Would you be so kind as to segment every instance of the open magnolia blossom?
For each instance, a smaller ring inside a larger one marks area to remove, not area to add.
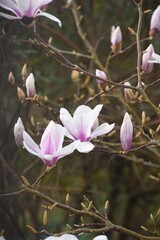
[[[41,138],[40,146],[37,145],[26,131],[23,132],[23,144],[27,151],[34,155],[35,155],[42,159],[42,160],[47,166],[51,166],[53,165],[61,158],[72,153],[76,148],[76,144],[74,142],[64,147],[62,147],[62,146],[64,139],[64,129],[61,125],[57,124],[56,124],[52,121],[50,121],[50,122],[46,128]]]
[[[33,21],[32,20],[40,16],[43,16],[48,18],[56,22],[61,26],[61,22],[59,19],[52,15],[45,12],[42,12],[40,9],[44,7],[46,5],[53,1],[54,0],[0,0],[0,7],[4,8],[6,10],[11,12],[11,14],[7,13],[0,12],[0,16],[4,17],[5,18],[13,20],[16,19],[20,19],[23,24],[29,24]]]
[[[63,108],[60,109],[60,118],[65,128],[65,135],[74,141],[80,140],[77,143],[77,149],[79,152],[86,153],[91,151],[94,147],[94,146],[90,141],[98,136],[109,133],[114,127],[114,122],[113,124],[103,123],[103,124],[99,126],[98,116],[103,106],[102,104],[98,104],[93,110],[89,107],[84,105],[79,106],[75,111],[72,118],[72,116],[71,116],[67,109]]]

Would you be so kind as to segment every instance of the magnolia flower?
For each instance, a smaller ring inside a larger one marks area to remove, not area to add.
[[[121,30],[119,26],[116,28],[113,26],[112,25],[111,34],[111,41],[112,45],[111,47],[114,53],[116,54],[120,52],[121,51],[122,43],[122,35]]]
[[[120,134],[121,146],[124,151],[129,151],[131,148],[132,141],[133,135],[133,125],[129,114],[126,112],[124,116],[124,117],[120,130]]]
[[[75,235],[69,234],[64,234],[59,237],[50,236],[44,239],[45,240],[78,240],[78,239]]]
[[[126,102],[131,103],[135,103],[136,101],[136,96],[133,92],[132,89],[128,88],[124,88],[124,95]],[[131,85],[128,81],[123,84],[127,86],[131,86]]]
[[[30,74],[27,78],[26,81],[25,85],[26,83],[27,97],[29,97],[30,98],[35,96],[36,94],[35,83],[35,79],[33,74],[31,72]]]
[[[91,151],[94,147],[94,146],[90,141],[100,135],[106,134],[110,132],[114,127],[115,123],[110,125],[107,123],[103,123],[103,124],[99,126],[98,117],[99,114],[103,106],[102,104],[98,104],[93,110],[89,107],[84,105],[79,106],[75,111],[72,118],[72,116],[71,116],[67,109],[63,108],[60,109],[60,118],[65,128],[65,135],[74,141],[80,140],[79,141],[77,145],[77,149],[79,152],[86,153]]]
[[[153,37],[155,36],[157,32],[160,32],[160,4],[153,13],[151,18],[150,25],[149,35]]]
[[[98,69],[96,69],[96,76],[99,77],[105,81],[99,80],[101,79],[96,79],[96,80],[99,85],[99,87],[103,89],[104,90],[106,90],[106,82],[105,82],[107,79],[106,73],[105,72]]]
[[[107,236],[105,235],[99,235],[94,238],[92,239],[95,240],[108,240]]]
[[[48,18],[56,22],[61,26],[61,22],[59,19],[52,15],[45,12],[42,12],[40,9],[44,7],[46,5],[53,1],[54,0],[0,0],[0,7],[4,8],[6,10],[11,12],[11,14],[0,12],[0,16],[4,17],[5,18],[13,20],[16,19],[20,19],[23,24],[30,24],[33,20],[34,19],[40,16],[43,16]]]
[[[16,124],[15,123],[14,129],[14,133],[15,141],[18,146],[23,145],[23,132],[25,129],[22,121],[20,117],[19,117]]]
[[[142,62],[141,67],[142,71],[146,72],[147,73],[151,72],[153,68],[153,64],[148,61],[152,60],[152,55],[154,52],[154,48],[152,44],[150,44],[146,50],[144,52],[142,58]]]
[[[58,124],[56,124],[52,121],[50,121],[50,122],[46,128],[41,138],[40,146],[37,145],[29,135],[28,133],[24,131],[23,134],[23,139],[24,139],[23,143],[26,150],[32,154],[37,156],[42,159],[42,160],[47,166],[51,166],[53,165],[61,158],[72,153],[75,149],[75,143],[72,143],[64,147],[62,147],[62,146],[64,139],[64,130],[62,126]]]

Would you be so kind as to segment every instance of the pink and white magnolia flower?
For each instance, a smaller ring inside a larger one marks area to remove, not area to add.
[[[149,61],[152,60],[152,56],[154,52],[154,48],[152,44],[150,44],[146,50],[144,52],[142,58],[142,62],[141,67],[142,71],[143,71],[147,73],[151,72],[153,68],[153,64]]]
[[[75,235],[69,234],[64,234],[59,237],[50,236],[44,239],[45,240],[78,240],[78,239]]]
[[[75,111],[72,118],[72,116],[71,116],[67,109],[63,108],[60,109],[60,118],[66,130],[65,131],[65,135],[74,141],[80,140],[79,141],[77,145],[77,150],[82,153],[86,153],[91,151],[94,147],[94,146],[90,141],[98,136],[109,133],[114,127],[114,122],[113,124],[103,123],[103,124],[99,126],[98,116],[103,106],[102,104],[98,104],[93,110],[89,107],[84,105],[79,106]]]
[[[30,98],[35,96],[36,95],[35,80],[33,73],[29,73],[31,74],[27,77],[25,85],[26,85],[27,97],[29,97]]]
[[[61,22],[59,19],[52,15],[45,12],[42,12],[41,9],[46,5],[53,1],[54,0],[0,0],[0,7],[1,7],[11,12],[11,14],[0,12],[0,16],[12,20],[16,19],[20,19],[23,24],[30,24],[33,20],[34,19],[40,16],[43,16],[48,18],[56,22],[61,26]]]
[[[122,124],[120,130],[120,136],[121,146],[124,151],[129,151],[131,149],[133,134],[133,125],[129,114],[126,112],[124,116]]]
[[[155,10],[152,15],[150,23],[150,26],[149,35],[153,37],[155,36],[157,32],[160,32],[160,4]]]
[[[16,144],[19,146],[23,145],[23,132],[25,129],[21,118],[19,117],[16,124],[15,123],[14,130],[14,135]]]
[[[76,148],[75,144],[74,142],[64,147],[62,147],[62,146],[64,139],[64,129],[60,124],[56,124],[52,121],[50,121],[50,122],[46,128],[41,138],[40,146],[37,145],[26,131],[23,132],[23,144],[27,151],[34,155],[35,155],[42,159],[42,160],[47,166],[51,166],[55,164],[59,159],[72,153]]]
[[[111,31],[111,41],[112,45],[111,47],[114,53],[116,54],[120,52],[121,51],[122,43],[122,35],[121,30],[119,26],[115,28],[116,27],[112,26]]]

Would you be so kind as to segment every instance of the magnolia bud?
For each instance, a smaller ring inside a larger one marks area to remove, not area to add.
[[[111,32],[111,41],[112,45],[111,47],[114,53],[117,54],[121,51],[122,45],[122,35],[121,30],[119,26],[116,28],[113,26],[112,25]]]
[[[80,73],[78,72],[80,71],[72,70],[71,75],[71,79],[75,82],[79,80]]]
[[[150,24],[149,36],[154,37],[156,37],[154,36],[158,33],[156,32],[160,32],[160,4],[155,10],[152,15],[151,19]]]
[[[27,77],[27,64],[25,63],[22,68],[22,69],[21,73],[23,82],[25,82],[25,81]]]
[[[15,78],[13,74],[13,72],[10,72],[8,76],[8,80],[13,86],[15,83]]]
[[[14,129],[14,133],[15,141],[18,146],[21,145],[23,145],[23,132],[25,129],[22,121],[20,117],[19,117],[16,124],[15,123]]]
[[[132,89],[128,88],[124,88],[124,95],[126,102],[131,103],[135,103],[136,101],[136,96],[133,92]],[[129,82],[125,82],[124,85],[128,86],[132,86],[131,85]]]
[[[35,84],[35,80],[33,75],[31,72],[30,75],[27,77],[26,82],[27,97],[31,98],[35,96],[36,94]]]
[[[152,55],[154,52],[154,48],[152,44],[150,44],[148,48],[144,51],[142,58],[142,62],[141,67],[142,71],[146,72],[147,73],[151,72],[153,68],[153,63],[148,62],[151,60],[152,60]]]
[[[99,86],[102,90],[106,90],[106,82],[105,82],[107,79],[106,73],[105,72],[98,69],[96,69],[96,76],[104,80],[96,79],[96,80]]]
[[[124,151],[129,151],[131,148],[132,141],[133,135],[133,125],[129,114],[126,112],[124,116],[124,117],[121,127],[120,132],[120,136],[121,146]]]
[[[21,88],[19,87],[17,87],[17,91],[18,99],[23,103],[24,102],[26,98],[25,94]]]

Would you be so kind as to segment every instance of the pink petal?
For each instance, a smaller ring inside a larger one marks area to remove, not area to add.
[[[50,122],[46,128],[42,136],[41,140],[40,147],[43,153],[44,154],[48,154],[53,155],[57,150],[62,148],[62,144],[64,139],[64,134],[62,125],[56,124],[52,121],[50,121]]]

